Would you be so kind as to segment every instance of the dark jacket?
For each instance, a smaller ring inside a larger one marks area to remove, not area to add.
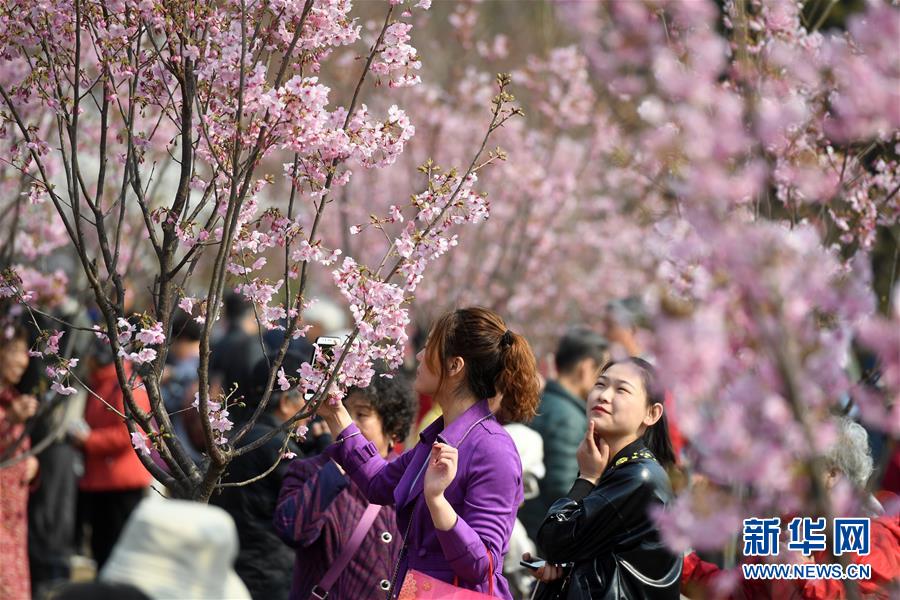
[[[235,569],[255,600],[288,599],[294,555],[293,549],[284,544],[278,536],[273,525],[273,519],[282,482],[290,466],[290,460],[282,460],[274,471],[260,480],[245,486],[223,488],[221,494],[214,494],[209,502],[226,510],[234,519],[238,532],[240,549],[235,564]],[[241,482],[260,475],[272,467],[278,456],[285,438],[283,433],[276,436],[262,447],[234,459],[230,464],[223,481],[230,482]],[[279,425],[277,419],[269,414],[263,414],[244,439],[242,445],[255,441]],[[292,441],[287,449],[299,455],[299,449]]]
[[[335,463],[324,454],[313,458],[294,461],[284,480],[274,522],[276,530],[284,541],[297,549],[290,600],[308,600],[314,586],[320,584],[351,538],[369,503],[358,486],[340,472]],[[395,507],[383,505],[370,530],[329,592],[329,599],[383,600],[402,547],[402,534],[397,524]]]
[[[210,375],[218,379],[226,393],[230,393],[237,385],[235,397],[248,397],[251,393],[250,388],[252,384],[251,374],[254,367],[264,356],[263,349],[258,336],[252,336],[238,327],[231,327],[226,332],[212,347],[209,362],[209,369]],[[235,424],[241,424],[247,421],[252,414],[255,405],[249,402],[247,407],[241,407],[236,404],[229,407],[230,417]]]
[[[567,494],[573,481],[577,478],[578,468],[576,456],[577,449],[584,437],[587,427],[586,407],[584,401],[572,395],[558,381],[547,381],[537,414],[530,426],[541,434],[543,441],[543,452],[546,474],[540,482],[540,493],[538,497],[528,500],[519,511],[519,518],[531,538],[535,539],[539,528],[552,504]]]
[[[583,479],[577,480],[567,496],[553,504],[538,533],[538,541],[543,550],[545,559],[552,563],[575,562],[568,585],[567,600],[621,600],[637,598],[662,599],[678,599],[682,559],[665,548],[649,512],[652,508],[666,505],[673,497],[667,474],[639,439],[616,454],[596,486]]]

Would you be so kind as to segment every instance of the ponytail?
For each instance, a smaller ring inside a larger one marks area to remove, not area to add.
[[[503,396],[497,416],[502,423],[527,421],[534,417],[539,402],[540,384],[534,355],[527,341],[524,337],[509,330],[501,317],[489,309],[478,307],[472,307],[449,312],[438,319],[431,331],[425,353],[427,362],[439,373],[439,389],[444,386],[446,361],[457,356],[464,360],[466,367],[466,385],[471,393],[480,399],[494,398],[499,392]]]
[[[644,444],[656,458],[659,463],[666,469],[673,467],[676,463],[676,459],[674,450],[670,436],[665,409],[662,415],[656,423],[647,428],[642,438]]]
[[[536,360],[528,342],[523,336],[507,331],[504,337],[508,340],[507,344],[501,343],[502,366],[496,382],[497,391],[503,395],[497,417],[502,423],[515,422],[528,422],[536,415],[540,397],[540,381],[537,375]]]

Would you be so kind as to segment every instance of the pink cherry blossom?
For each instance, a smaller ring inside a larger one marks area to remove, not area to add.
[[[132,340],[135,329],[135,327],[124,318],[120,318],[117,322],[117,330],[118,328],[117,339],[118,343],[123,346],[130,344]]]
[[[61,395],[66,396],[71,395],[76,393],[78,391],[73,387],[64,385],[58,381],[54,381],[51,385],[51,389]]]
[[[277,374],[277,382],[281,390],[282,391],[286,391],[291,388],[291,384],[289,380],[288,380],[286,376],[283,368],[280,368]]]
[[[45,354],[54,354],[54,355],[59,353],[59,343],[65,332],[61,331],[56,331],[49,336],[44,350]]]
[[[146,345],[156,345],[164,343],[166,338],[162,329],[163,323],[158,321],[154,325],[149,328],[142,328],[140,332],[135,336],[137,340]]]
[[[196,303],[196,299],[189,297],[183,297],[178,301],[178,306],[188,314],[192,314],[194,305]]]
[[[171,322],[173,302],[204,326],[204,346],[222,309],[221,290],[235,290],[251,302],[264,329],[288,329],[295,339],[310,329],[299,317],[316,296],[337,295],[353,317],[353,333],[330,359],[320,353],[296,374],[276,371],[281,390],[295,378],[320,401],[337,402],[347,386],[368,384],[375,359],[401,365],[413,324],[422,328],[449,306],[477,303],[495,307],[543,354],[569,321],[604,325],[603,306],[614,297],[640,297],[651,332],[641,340],[675,397],[679,425],[690,440],[685,460],[724,491],[712,512],[699,494],[686,493],[661,523],[669,545],[724,544],[742,513],[807,507],[809,492],[794,477],[830,440],[830,411],[849,396],[865,420],[888,429],[897,419],[896,339],[887,334],[897,317],[875,317],[868,268],[880,232],[900,218],[897,146],[897,7],[872,2],[848,17],[846,31],[818,31],[802,18],[801,3],[752,0],[745,2],[552,2],[547,14],[558,19],[566,46],[546,49],[529,44],[529,32],[507,31],[479,40],[485,7],[473,1],[453,6],[448,24],[421,18],[430,1],[387,3],[384,31],[360,21],[351,1],[198,4],[174,16],[166,3],[84,0],[80,32],[70,4],[46,0],[39,19],[12,12],[0,32],[4,96],[0,132],[0,230],[12,233],[0,242],[0,296],[21,308],[55,309],[72,289],[85,290],[102,315],[97,337],[113,336],[119,360],[150,364],[168,351],[162,324]],[[221,447],[236,437],[226,396],[205,402],[213,434],[203,476],[221,474],[230,453]],[[882,388],[860,384],[844,368],[855,344],[878,354]],[[529,116],[511,121],[510,99],[493,83],[498,60],[515,71],[513,90]],[[66,390],[71,364],[58,357],[58,336],[43,350],[55,390]],[[160,435],[161,478],[185,471],[171,456],[181,442]],[[144,315],[124,314],[119,281],[148,305]],[[452,75],[440,76],[431,53],[452,54]],[[796,417],[798,404],[819,436],[809,443]],[[159,389],[158,373],[140,368],[147,392]],[[484,132],[496,122],[487,151],[472,160]],[[346,94],[364,64],[372,64],[356,95]],[[186,497],[201,494],[190,476],[182,482]],[[70,185],[73,147],[82,172]],[[752,499],[731,492],[753,484]],[[104,163],[105,182],[93,167]]]
[[[150,456],[150,448],[148,444],[148,440],[142,432],[136,431],[131,434],[131,441],[132,445],[136,451],[146,456]]]

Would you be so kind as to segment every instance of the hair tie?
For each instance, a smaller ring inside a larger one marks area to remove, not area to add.
[[[507,329],[502,336],[500,342],[501,347],[508,347],[512,345],[513,342],[512,331]]]

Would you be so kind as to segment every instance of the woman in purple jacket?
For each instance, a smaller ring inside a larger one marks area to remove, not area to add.
[[[431,395],[441,408],[444,415],[423,431],[417,446],[389,464],[361,434],[342,405],[325,405],[319,410],[337,440],[325,452],[341,465],[372,503],[395,505],[400,529],[405,531],[404,544],[392,578],[391,597],[396,597],[409,568],[458,586],[511,599],[508,585],[502,574],[503,560],[519,506],[523,500],[522,468],[515,445],[500,423],[530,420],[534,416],[539,398],[539,382],[533,353],[525,338],[509,331],[500,316],[484,308],[458,309],[442,316],[431,331],[426,347],[420,354],[415,386],[418,393]],[[488,400],[502,395],[498,406],[491,406]]]

